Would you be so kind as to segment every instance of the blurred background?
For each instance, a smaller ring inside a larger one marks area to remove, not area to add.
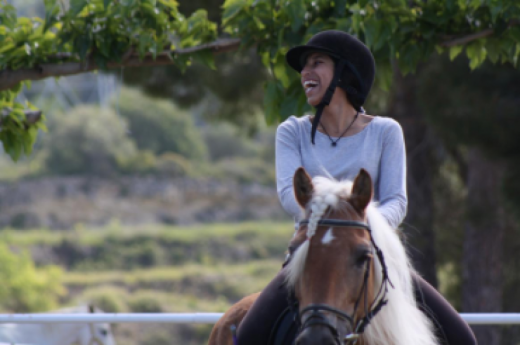
[[[244,295],[261,290],[279,269],[294,226],[277,201],[274,166],[274,126],[266,126],[262,111],[263,83],[270,77],[253,50],[217,55],[215,70],[195,64],[182,74],[175,66],[116,70],[36,82],[21,95],[44,111],[49,132],[40,134],[33,155],[14,164],[7,154],[0,155],[0,281],[0,308],[2,312],[46,311],[89,302],[107,312],[221,312]],[[488,312],[518,312],[520,308],[519,226],[520,194],[520,71],[508,65],[486,65],[472,72],[464,56],[451,63],[447,56],[436,56],[420,66],[416,74],[403,76],[396,68],[389,92],[376,85],[366,107],[368,113],[393,117],[402,124],[407,142],[409,177],[409,214],[403,226],[409,250],[419,271],[461,311],[475,311],[476,305]],[[112,327],[119,345],[205,344],[212,326],[123,324]],[[180,10],[188,14],[201,7],[207,8],[211,20],[219,21],[221,0],[180,0]],[[485,327],[504,345],[520,344],[519,326]],[[11,0],[21,16],[44,16],[44,4],[39,0]],[[483,261],[492,262],[492,277],[479,275]],[[475,289],[484,289],[489,299],[475,298]]]

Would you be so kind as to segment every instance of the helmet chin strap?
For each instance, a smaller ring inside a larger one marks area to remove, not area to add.
[[[345,66],[349,68],[355,76],[360,84],[361,90],[361,94],[354,88],[351,87],[351,93],[355,94],[359,97],[362,97],[364,102],[366,95],[364,95],[364,85],[363,81],[355,67],[351,63],[344,59],[339,59],[338,63],[336,64],[333,78],[324,95],[321,101],[316,107],[316,113],[312,124],[311,135],[311,142],[314,146],[315,142],[315,136],[317,129],[324,107],[329,105],[331,101],[335,91],[336,87],[338,86],[339,80]]]

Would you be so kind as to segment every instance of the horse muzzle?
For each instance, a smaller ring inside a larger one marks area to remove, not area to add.
[[[295,345],[344,345],[342,344],[338,344],[338,338],[334,336],[330,330],[326,327],[320,326],[314,326],[305,329],[300,333],[296,340]]]

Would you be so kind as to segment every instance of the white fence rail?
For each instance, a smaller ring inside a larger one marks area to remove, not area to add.
[[[0,314],[0,324],[3,323],[172,323],[195,324],[215,324],[222,315],[222,313],[112,313],[88,313],[82,314],[78,313],[70,314],[44,313],[36,314]],[[487,325],[510,324],[520,325],[520,313],[462,313],[461,315],[464,320],[473,325]]]

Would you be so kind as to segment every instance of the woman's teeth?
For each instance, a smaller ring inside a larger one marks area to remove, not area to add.
[[[312,91],[318,84],[316,81],[309,80],[304,82],[305,93],[308,93]]]

